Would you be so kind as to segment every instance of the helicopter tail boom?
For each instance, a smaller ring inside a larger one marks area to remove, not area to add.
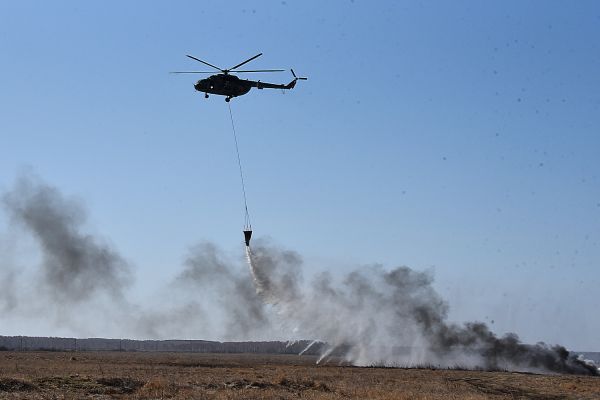
[[[275,84],[266,82],[254,81],[248,81],[252,87],[256,87],[258,89],[266,89],[264,88],[273,89],[291,89],[295,86],[297,79],[293,79],[290,83],[286,84]]]
[[[264,82],[256,81],[251,81],[253,84],[253,86],[258,88],[259,89],[269,88],[280,89],[293,89],[295,86],[298,80],[307,80],[307,78],[305,77],[298,77],[293,70],[292,68],[291,70],[290,70],[294,78],[294,79],[287,84],[273,84]]]

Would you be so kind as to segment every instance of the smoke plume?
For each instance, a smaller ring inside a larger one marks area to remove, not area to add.
[[[123,298],[123,292],[130,277],[129,266],[119,254],[97,238],[82,231],[82,227],[86,219],[85,211],[77,201],[63,197],[56,188],[47,185],[32,177],[20,177],[12,191],[3,195],[3,202],[13,220],[27,229],[38,241],[42,250],[42,262],[43,278],[40,283],[41,288],[54,300],[62,303],[86,300],[100,292],[105,292],[114,298]]]
[[[1,200],[13,222],[22,227],[34,237],[41,250],[41,262],[32,279],[37,285],[35,296],[41,305],[36,316],[43,315],[47,310],[59,309],[60,323],[95,336],[93,319],[100,319],[102,328],[111,323],[116,329],[114,336],[156,338],[192,337],[204,339],[208,331],[219,339],[315,339],[311,346],[321,352],[320,360],[337,357],[356,365],[414,366],[418,365],[586,374],[599,374],[591,363],[576,358],[561,346],[522,344],[514,333],[498,337],[482,323],[455,324],[448,322],[448,305],[433,288],[433,274],[403,267],[387,269],[380,265],[366,266],[336,280],[328,271],[318,274],[306,284],[302,276],[303,261],[299,253],[279,248],[264,240],[256,240],[253,248],[246,247],[249,270],[242,262],[232,261],[212,243],[203,243],[191,248],[181,271],[160,295],[162,307],[133,305],[127,298],[127,290],[132,276],[129,264],[105,242],[85,231],[86,214],[79,202],[65,197],[56,189],[33,177],[22,177]],[[0,317],[10,316],[30,300],[17,289],[31,286],[27,274],[16,274],[15,265],[7,265],[8,258],[0,257]],[[81,310],[88,316],[92,310],[92,319],[83,319]]]
[[[585,374],[597,375],[598,371],[595,367],[576,358],[561,346],[549,346],[545,344],[528,345],[521,343],[515,333],[499,337],[492,333],[485,324],[478,322],[459,325],[447,322],[448,306],[432,287],[433,277],[431,273],[415,271],[407,267],[398,267],[388,271],[378,264],[349,273],[338,286],[329,274],[324,273],[316,277],[308,291],[302,293],[298,277],[301,262],[296,254],[290,263],[289,253],[261,244],[252,250],[248,249],[248,259],[258,293],[266,302],[274,304],[284,325],[305,337],[317,339],[325,343],[321,359],[336,355],[356,365],[433,365],[439,367],[458,367]]]
[[[185,287],[203,291],[210,297],[215,298],[225,325],[222,334],[225,339],[246,339],[250,336],[264,332],[269,328],[270,323],[264,305],[256,294],[253,284],[248,278],[248,273],[240,268],[235,268],[231,262],[227,262],[214,244],[206,242],[193,247],[190,252],[185,262],[184,269],[177,278],[177,282]]]
[[[14,290],[16,279],[16,273],[8,268],[5,270],[0,265],[0,282],[1,286],[0,295],[0,312],[6,313],[11,311],[16,308],[18,303],[16,294]]]

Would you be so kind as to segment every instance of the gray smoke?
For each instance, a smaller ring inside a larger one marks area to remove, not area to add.
[[[19,298],[17,288],[17,284],[19,276],[18,269],[15,264],[14,259],[14,252],[15,244],[12,235],[0,233],[0,312],[5,313],[11,312],[17,308],[19,304]]]
[[[167,307],[162,309],[156,308],[150,308],[132,307],[132,309],[128,310],[127,319],[124,323],[126,328],[124,334],[130,337],[137,337],[161,339],[195,338],[207,333],[205,325],[207,319],[202,306],[198,302],[190,301],[185,301],[179,304],[167,304]],[[169,303],[172,293],[164,293],[163,302]]]
[[[266,331],[270,325],[265,307],[256,293],[247,271],[240,267],[234,267],[232,263],[227,261],[223,255],[214,244],[205,242],[193,247],[190,252],[185,262],[184,269],[177,278],[177,283],[184,286],[207,294],[209,298],[216,299],[219,314],[223,316],[224,329],[220,332],[225,339],[246,339],[250,336]]]
[[[13,221],[26,228],[39,242],[42,252],[42,262],[43,278],[39,285],[55,301],[63,303],[86,300],[102,291],[115,298],[123,298],[123,291],[130,279],[129,266],[121,256],[107,245],[94,236],[83,232],[82,227],[86,219],[85,211],[77,201],[63,197],[56,188],[47,185],[32,177],[21,177],[17,181],[13,189],[3,196],[3,202]]]
[[[348,274],[339,285],[326,273],[317,276],[309,290],[302,292],[299,282],[300,261],[296,254],[292,263],[287,262],[287,253],[262,244],[249,252],[250,267],[257,285],[257,292],[265,301],[275,304],[284,325],[303,336],[320,340],[326,344],[322,349],[322,358],[337,355],[356,365],[433,365],[439,367],[459,367],[566,373],[598,375],[598,369],[574,357],[563,346],[549,346],[543,343],[528,345],[521,343],[515,333],[499,337],[489,330],[485,324],[479,322],[460,325],[447,322],[448,306],[432,287],[433,277],[431,273],[415,271],[407,267],[398,267],[388,271],[379,265],[369,266]]]
[[[192,337],[199,332],[203,312],[200,304],[192,300],[172,302],[173,294],[170,286],[162,294],[161,307],[140,307],[128,301],[126,289],[132,281],[131,267],[119,253],[98,237],[85,231],[86,213],[79,201],[65,197],[55,188],[30,175],[25,175],[18,178],[13,188],[2,196],[2,203],[15,227],[21,227],[34,238],[41,252],[41,262],[28,273],[18,274],[9,250],[15,244],[4,238],[0,244],[0,310],[5,317],[18,315],[24,318],[34,318],[42,323],[47,320],[58,327],[76,332],[80,335],[99,335],[97,330],[117,336],[130,336],[152,338]]]
[[[337,280],[327,272],[319,274],[306,286],[302,279],[302,259],[297,253],[278,248],[265,241],[255,241],[257,246],[247,250],[250,272],[240,263],[231,261],[213,244],[203,243],[190,249],[182,271],[171,285],[165,287],[163,307],[138,307],[126,300],[126,290],[131,278],[130,267],[118,253],[98,238],[84,231],[86,215],[79,202],[64,197],[58,190],[34,178],[24,177],[19,179],[12,190],[3,196],[2,201],[12,220],[32,234],[41,249],[41,268],[33,275],[39,289],[35,294],[42,306],[37,312],[59,307],[61,321],[82,332],[90,328],[89,320],[82,319],[80,311],[89,311],[89,302],[101,296],[106,301],[94,304],[94,319],[102,312],[103,325],[110,323],[117,327],[121,336],[138,336],[158,338],[197,337],[206,334],[206,326],[212,323],[218,338],[247,340],[251,338],[308,338],[318,340],[322,360],[336,355],[356,365],[374,365],[459,367],[587,374],[599,374],[595,367],[570,355],[563,347],[542,344],[525,345],[512,333],[498,338],[484,323],[453,324],[447,321],[449,305],[433,290],[433,274],[400,267],[388,270],[379,265],[366,266]],[[31,286],[26,274],[15,274],[16,269],[2,258],[0,266],[0,309],[6,314],[31,301],[14,289]],[[193,298],[181,297],[186,288]],[[202,311],[211,308],[210,314]]]
[[[301,280],[301,270],[302,260],[299,254],[295,252],[276,248],[264,239],[256,241],[259,245],[252,254],[249,247],[246,247],[246,257],[251,270],[256,292],[262,299],[265,303],[279,304],[292,303],[298,300],[301,294],[300,286]],[[253,268],[258,264],[261,268]]]
[[[17,296],[15,292],[14,288],[16,284],[16,273],[12,270],[5,267],[0,266],[0,312],[7,313],[11,311],[17,307],[18,303]]]

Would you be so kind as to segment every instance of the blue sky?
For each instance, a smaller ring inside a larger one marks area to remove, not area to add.
[[[598,2],[519,1],[505,2],[289,1],[248,2],[188,1],[162,3],[5,1],[0,4],[0,189],[7,190],[23,168],[30,168],[51,184],[85,202],[90,215],[90,229],[107,238],[137,267],[137,295],[146,294],[177,272],[188,246],[207,239],[234,253],[241,250],[243,214],[239,180],[226,102],[216,95],[207,100],[193,90],[196,75],[168,75],[171,70],[200,69],[185,53],[228,68],[261,51],[265,55],[247,65],[256,68],[290,68],[310,78],[291,91],[255,91],[232,101],[255,235],[268,236],[305,256],[307,273],[327,269],[342,273],[364,264],[407,265],[416,269],[435,268],[437,290],[450,302],[452,320],[492,320],[495,332],[515,331],[528,341],[541,340],[600,351],[600,319],[596,312],[600,283],[600,7]],[[286,84],[292,76],[286,72],[259,76],[264,80]]]

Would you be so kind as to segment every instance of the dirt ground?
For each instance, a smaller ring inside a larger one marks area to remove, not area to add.
[[[281,355],[111,352],[0,352],[0,399],[111,399],[115,398],[148,399],[462,399],[600,399],[600,377],[541,375],[520,373],[388,368],[359,368],[334,364],[316,365],[314,357]]]

